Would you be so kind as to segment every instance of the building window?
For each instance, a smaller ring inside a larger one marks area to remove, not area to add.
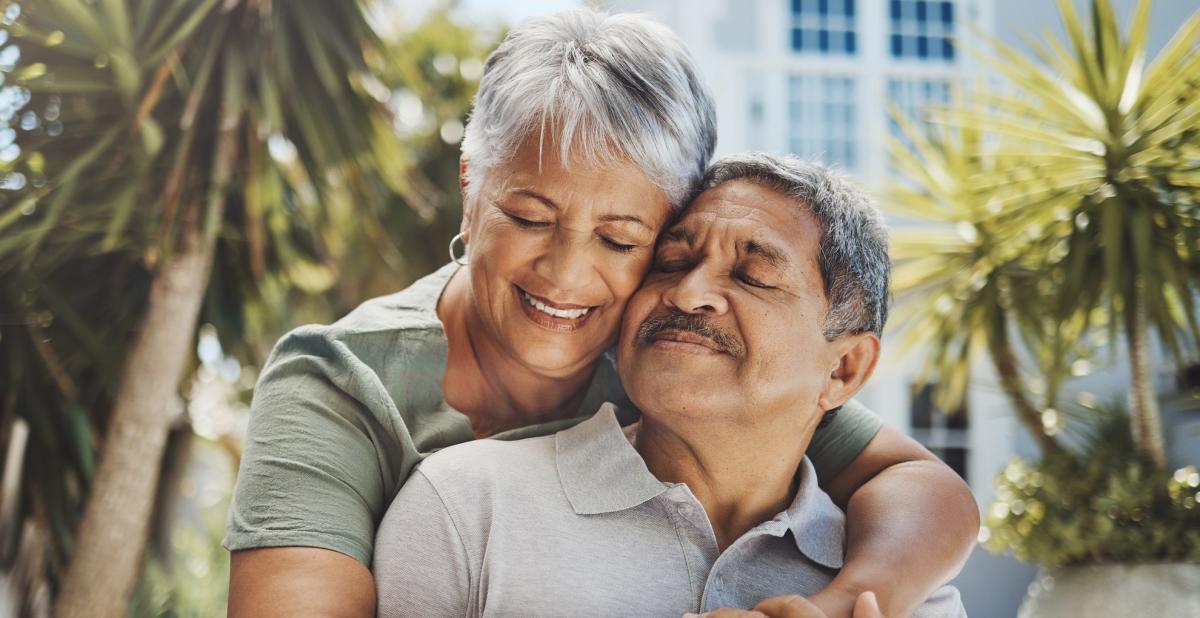
[[[790,150],[803,157],[816,158],[828,164],[836,164],[852,171],[857,165],[856,81],[852,78],[835,76],[791,75],[789,82]]]
[[[947,80],[935,79],[889,79],[887,85],[888,99],[904,116],[920,125],[928,124],[929,120],[927,110],[931,108],[944,107],[950,103],[950,85]],[[908,140],[901,132],[899,126],[891,114],[886,111],[889,132],[907,144]]]
[[[857,52],[856,13],[856,0],[792,0],[791,48],[795,52],[847,55],[853,55]]]
[[[896,58],[912,58],[916,59],[953,61],[956,53],[953,40],[956,19],[954,2],[950,0],[889,0],[890,36],[890,54]]]
[[[913,385],[911,389],[910,416],[911,433],[914,439],[921,443],[966,480],[968,471],[969,417],[965,404],[957,410],[947,412],[935,407],[933,396],[934,385],[926,384],[922,386]]]

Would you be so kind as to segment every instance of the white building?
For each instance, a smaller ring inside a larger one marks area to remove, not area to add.
[[[748,150],[798,154],[841,166],[871,190],[881,190],[888,177],[886,137],[893,130],[887,102],[912,115],[926,105],[947,102],[952,84],[989,78],[986,65],[976,60],[982,32],[1023,49],[1022,35],[1048,32],[1062,38],[1056,3],[1042,0],[611,0],[595,3],[610,9],[649,13],[679,33],[695,55],[716,98],[719,134],[716,156]],[[1036,457],[1036,450],[1013,418],[1006,401],[984,366],[969,395],[966,415],[948,416],[934,412],[928,398],[913,388],[921,356],[903,357],[885,340],[885,361],[859,398],[894,426],[907,430],[965,476],[983,507],[992,499],[992,479],[1014,453]],[[1030,566],[977,549],[956,583],[962,590],[969,614],[977,618],[1013,616],[1035,570]],[[1198,5],[1192,0],[1158,0],[1152,14],[1148,52],[1151,58]],[[1127,382],[1127,369],[1115,366],[1083,382],[1101,398],[1117,394]],[[1115,0],[1117,15],[1128,15],[1137,0]],[[1086,16],[1088,0],[1075,0]]]

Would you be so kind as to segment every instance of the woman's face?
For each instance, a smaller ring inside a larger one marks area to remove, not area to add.
[[[546,376],[566,376],[586,368],[614,343],[624,307],[651,265],[656,237],[671,215],[668,198],[633,164],[600,167],[573,160],[567,170],[548,139],[540,160],[537,136],[525,140],[511,160],[490,170],[466,205],[463,228],[469,249],[471,290],[480,321],[501,351],[521,364]]]

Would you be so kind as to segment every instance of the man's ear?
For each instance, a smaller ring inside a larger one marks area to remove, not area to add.
[[[880,339],[874,333],[859,333],[844,336],[834,343],[840,354],[821,395],[819,401],[822,410],[831,410],[844,404],[859,391],[872,374],[879,358],[881,347]]]

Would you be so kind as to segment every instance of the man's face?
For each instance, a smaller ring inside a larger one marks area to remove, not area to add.
[[[845,348],[841,341],[828,342],[821,331],[829,307],[817,258],[821,231],[814,214],[792,199],[749,181],[731,181],[699,195],[679,222],[662,234],[650,272],[627,306],[619,341],[619,373],[630,397],[645,413],[665,412],[691,419],[734,420],[748,422],[786,410],[809,418],[842,402],[829,402],[829,384]]]

